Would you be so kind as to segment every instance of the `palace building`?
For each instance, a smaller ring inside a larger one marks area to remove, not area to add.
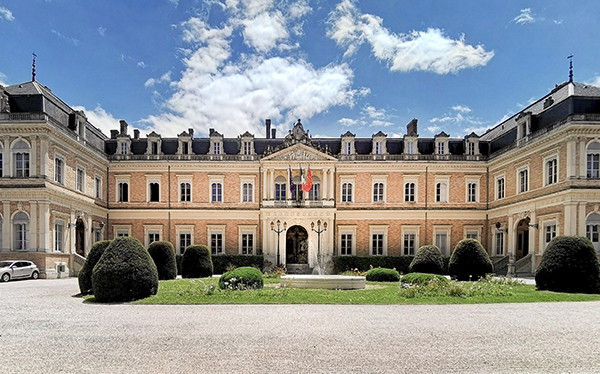
[[[432,138],[419,137],[417,119],[410,122],[403,138],[393,138],[380,131],[365,139],[348,132],[337,138],[312,138],[299,119],[286,134],[278,135],[266,119],[264,136],[246,132],[230,139],[211,128],[206,138],[196,137],[192,128],[171,139],[154,132],[142,136],[124,121],[110,134],[104,134],[87,120],[85,113],[73,109],[36,80],[0,88],[0,259],[16,258],[33,260],[48,278],[74,275],[95,241],[133,235],[147,245],[156,240],[171,241],[179,254],[191,243],[207,244],[215,257],[222,254],[263,254],[267,263],[311,269],[334,256],[357,255],[412,255],[421,245],[436,244],[447,256],[462,238],[478,238],[493,259],[500,273],[513,263],[518,273],[531,274],[536,268],[548,242],[557,235],[586,235],[600,252],[600,88],[569,81],[555,87],[551,92],[485,133],[456,139],[443,132]]]

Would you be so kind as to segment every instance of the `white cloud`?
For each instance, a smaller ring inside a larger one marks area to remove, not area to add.
[[[440,127],[435,125],[431,126],[428,126],[426,129],[428,132],[429,133],[433,135],[438,133],[440,129]]]
[[[349,118],[342,118],[338,120],[338,123],[343,126],[350,127],[357,125],[359,122],[358,120]]]
[[[306,17],[312,11],[305,0],[293,2],[275,2],[268,0],[250,0],[243,2],[236,0],[228,0],[219,3],[228,17],[217,27],[213,27],[199,17],[193,17],[181,24],[182,38],[189,45],[182,49],[184,68],[178,81],[171,81],[170,72],[160,78],[149,78],[144,85],[148,88],[163,82],[170,82],[169,88],[174,93],[162,104],[165,112],[143,119],[149,131],[153,130],[165,136],[173,136],[183,128],[194,128],[201,133],[207,133],[209,128],[213,127],[226,136],[237,136],[247,130],[259,135],[264,133],[263,123],[265,118],[271,118],[282,134],[299,118],[306,120],[335,106],[353,106],[356,100],[370,92],[367,88],[352,89],[353,72],[345,62],[316,68],[299,54],[290,55],[297,44],[292,38],[290,28],[302,23],[302,17]],[[252,52],[232,57],[232,38],[242,35],[245,45],[252,47]]]
[[[69,43],[74,45],[75,46],[79,46],[80,42],[80,40],[76,38],[70,37],[63,34],[56,30],[52,29],[51,32],[57,36],[58,38],[68,42]]]
[[[100,36],[105,36],[105,34],[107,30],[105,27],[100,26],[100,27],[97,28],[97,32],[98,32]]]
[[[484,122],[470,114],[472,110],[469,107],[461,105],[456,105],[451,108],[452,112],[448,113],[441,117],[435,117],[429,120],[430,123],[435,124],[436,131],[441,128],[436,124],[451,125],[457,125],[468,126],[463,130],[469,135],[471,132],[480,133],[482,128],[483,123]]]
[[[8,9],[4,7],[0,7],[0,20],[13,21],[15,19],[11,11]]]
[[[486,65],[494,55],[494,51],[486,51],[482,45],[474,47],[465,43],[464,35],[455,40],[444,35],[443,31],[431,27],[425,31],[413,31],[402,34],[396,34],[383,27],[383,19],[374,15],[361,13],[351,0],[343,0],[330,15],[329,23],[328,36],[339,45],[346,48],[345,57],[353,55],[363,43],[368,43],[371,47],[372,53],[377,59],[386,63],[391,71],[428,71],[440,74],[455,73],[463,69]]]
[[[469,107],[460,105],[456,105],[451,108],[452,110],[463,113],[470,113],[471,111],[471,109]]]
[[[73,109],[77,110],[84,111],[87,118],[89,122],[93,125],[98,128],[106,135],[110,134],[110,130],[119,128],[119,120],[109,113],[98,104],[94,109],[87,109],[81,106],[74,106]]]
[[[0,73],[0,85],[3,86],[8,86],[8,84],[6,82],[6,77],[7,79],[6,75],[1,72]]]
[[[145,68],[146,66],[146,65],[144,61],[141,61],[137,63],[137,66],[141,68]]]
[[[535,22],[535,18],[532,16],[531,12],[531,8],[524,8],[526,9],[521,9],[520,14],[513,19],[514,22],[518,24],[522,24],[531,23]]]
[[[593,86],[600,87],[600,75],[597,76],[587,83],[588,84]],[[1,75],[0,77],[1,79]]]

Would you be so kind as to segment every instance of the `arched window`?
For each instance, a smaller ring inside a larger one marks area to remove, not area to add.
[[[14,172],[14,177],[22,178],[29,177],[30,173],[30,147],[28,143],[23,140],[18,140],[13,146]]]
[[[591,213],[588,217],[586,221],[586,234],[587,238],[591,240],[597,252],[600,251],[600,214],[596,213]]]
[[[211,202],[222,202],[222,184],[217,182],[211,184]]]
[[[275,179],[275,200],[278,201],[285,201],[286,199],[286,180],[287,179],[282,176],[280,176]],[[300,186],[296,186],[297,189]]]
[[[600,178],[600,142],[593,142],[588,145],[587,150],[587,178],[591,178],[596,179]]]
[[[349,182],[346,182],[342,184],[342,202],[352,202],[353,200],[353,184]]]
[[[312,187],[310,191],[309,192],[309,200],[320,200],[321,198],[320,183],[320,179],[317,177],[312,177]]]
[[[14,243],[13,248],[16,250],[28,250],[28,238],[29,220],[29,216],[24,212],[19,212],[14,215],[13,219],[14,237]]]

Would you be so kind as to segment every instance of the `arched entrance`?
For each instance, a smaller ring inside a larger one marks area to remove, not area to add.
[[[529,219],[526,218],[519,221],[517,228],[517,235],[516,237],[517,241],[515,257],[515,260],[518,260],[528,255],[529,253]]]
[[[83,220],[79,218],[76,222],[75,235],[75,245],[76,253],[81,256],[85,256],[84,246],[85,240],[85,226]]]
[[[301,226],[296,225],[288,228],[286,235],[286,264],[308,264],[308,232]]]

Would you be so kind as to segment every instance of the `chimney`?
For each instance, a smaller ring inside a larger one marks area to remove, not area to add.
[[[271,129],[272,139],[275,139],[276,137],[276,128],[272,128],[274,129]]]
[[[188,131],[191,138],[195,137],[194,136],[194,130],[193,128],[189,128]]]
[[[116,139],[118,137],[119,133],[119,131],[115,129],[114,130],[110,130],[110,138],[112,139]]]
[[[138,129],[134,129],[134,139],[139,139],[139,137],[140,131]]]
[[[412,136],[418,136],[418,131],[417,127],[418,119],[414,118],[413,119],[407,126],[407,135]]]
[[[266,130],[266,139],[269,139],[271,134],[271,119],[267,119],[265,120]]]
[[[128,125],[126,121],[124,120],[120,120],[120,135],[127,135],[127,131]]]

